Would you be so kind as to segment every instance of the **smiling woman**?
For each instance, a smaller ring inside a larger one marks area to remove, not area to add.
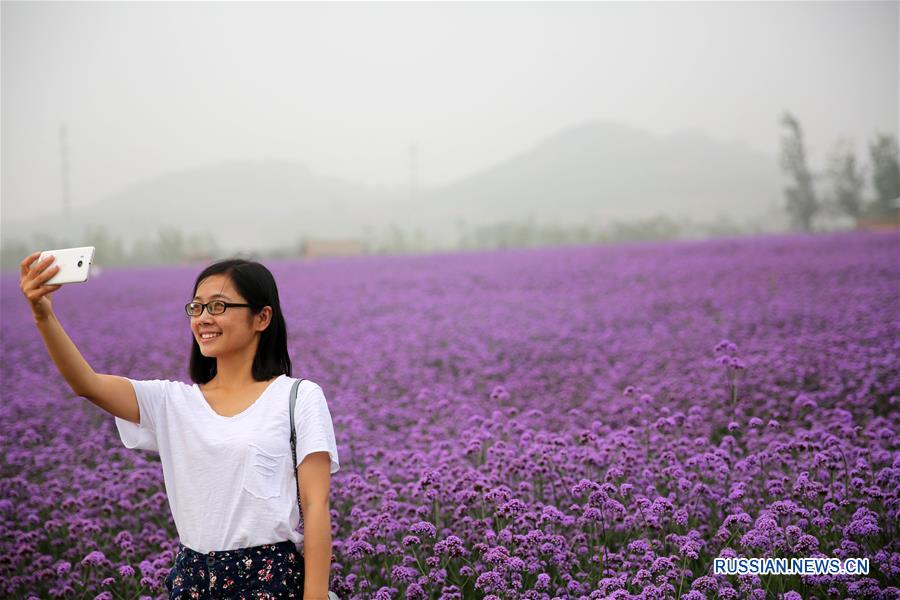
[[[322,387],[312,380],[292,378],[285,324],[274,279],[263,264],[233,258],[210,265],[196,279],[191,302],[185,305],[192,335],[189,369],[193,385],[165,379],[139,380],[93,372],[53,315],[49,294],[60,287],[43,285],[53,270],[29,266],[34,255],[23,261],[21,284],[52,358],[74,391],[113,415],[122,443],[128,448],[159,452],[170,507],[180,540],[179,551],[165,583],[170,598],[226,598],[264,592],[271,598],[326,598],[331,564],[330,477],[340,469],[332,420]],[[296,463],[291,457],[291,422],[284,414],[288,411],[296,432]],[[298,386],[296,407],[289,413],[290,391],[296,381]]]

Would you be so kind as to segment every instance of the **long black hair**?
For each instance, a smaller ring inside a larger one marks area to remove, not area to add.
[[[219,261],[205,268],[198,276],[195,282],[192,297],[196,295],[200,282],[211,275],[223,274],[230,279],[236,289],[252,307],[248,308],[254,316],[259,314],[264,306],[270,306],[272,310],[271,321],[268,327],[262,331],[252,366],[252,378],[257,381],[266,381],[280,374],[291,376],[291,362],[287,347],[287,330],[280,304],[276,283],[270,271],[263,265],[257,262],[238,258],[232,258]],[[215,357],[207,357],[202,354],[198,343],[192,334],[192,345],[189,368],[191,380],[199,384],[207,383],[217,374],[217,361]]]

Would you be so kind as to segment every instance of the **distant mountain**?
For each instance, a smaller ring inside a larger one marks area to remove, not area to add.
[[[739,144],[718,142],[695,130],[662,138],[616,123],[590,122],[558,132],[523,153],[450,184],[419,189],[413,198],[407,188],[373,188],[314,173],[301,164],[282,160],[234,161],[168,174],[133,185],[75,214],[67,229],[81,232],[86,225],[104,225],[114,236],[122,235],[127,245],[139,238],[154,238],[159,227],[175,227],[186,234],[210,232],[224,249],[288,247],[303,237],[363,237],[380,233],[393,224],[410,233],[416,227],[435,238],[452,239],[461,221],[469,226],[532,217],[538,222],[593,224],[658,215],[710,220],[721,214],[736,221],[763,216],[781,196],[780,176],[776,162]],[[57,237],[65,230],[61,218],[45,217],[31,221],[3,223],[4,239],[29,241],[33,232],[43,231]]]
[[[390,201],[383,192],[336,178],[317,175],[301,164],[282,160],[247,161],[226,162],[167,174],[137,183],[80,211],[74,211],[69,225],[59,214],[24,222],[3,222],[4,238],[13,241],[35,230],[60,238],[66,232],[83,232],[85,227],[104,225],[113,236],[123,236],[127,248],[140,238],[155,238],[160,228],[176,228],[186,234],[209,232],[224,249],[269,248],[289,246],[304,236],[354,235],[366,221],[370,203],[380,205]]]
[[[499,219],[507,216],[532,214],[536,219],[578,223],[616,218],[626,219],[645,217],[658,213],[709,220],[719,214],[738,220],[763,214],[781,195],[779,166],[773,160],[755,153],[743,145],[717,142],[700,132],[685,132],[662,138],[618,124],[599,122],[572,127],[547,138],[530,150],[450,185],[430,191],[427,204],[479,218]]]

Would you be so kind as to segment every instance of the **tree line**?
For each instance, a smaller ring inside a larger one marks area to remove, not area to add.
[[[845,216],[857,221],[864,217],[880,217],[897,218],[897,203],[900,196],[900,163],[897,140],[889,134],[877,133],[868,145],[870,162],[867,167],[857,160],[849,140],[845,138],[838,139],[827,157],[825,167],[817,172],[810,168],[802,129],[797,119],[789,112],[785,112],[780,120],[784,130],[781,140],[780,165],[790,183],[784,188],[786,202],[785,207],[793,227],[805,231],[812,231],[815,218],[819,216]],[[866,199],[863,192],[867,176],[871,178],[873,197]]]
[[[889,134],[876,134],[868,146],[870,164],[865,166],[858,161],[848,139],[838,139],[829,155],[824,169],[815,171],[810,168],[802,128],[794,116],[787,111],[780,120],[784,130],[781,140],[780,165],[789,181],[785,188],[786,208],[792,228],[812,232],[815,218],[831,216],[848,217],[858,222],[863,217],[899,219],[900,169],[897,140]],[[613,221],[602,229],[595,225],[565,226],[534,222],[531,218],[492,224],[467,224],[459,220],[456,243],[439,246],[420,228],[408,231],[392,224],[380,232],[365,235],[362,244],[367,254],[402,254],[575,244],[607,243],[634,240],[657,240],[754,234],[765,232],[759,224],[739,224],[723,216],[714,222],[700,223],[660,215],[626,222]],[[93,244],[101,252],[103,266],[156,265],[203,261],[222,255],[223,249],[210,233],[186,235],[174,228],[159,229],[155,236],[138,239],[127,250],[121,237],[111,235],[104,226],[88,227],[80,239],[56,239],[45,234],[35,234],[31,244],[4,242],[0,254],[3,270],[16,270],[20,260],[35,250]],[[298,237],[279,248],[264,252],[268,258],[294,257],[302,255],[304,240]],[[871,182],[873,195],[867,199],[864,193],[867,177]],[[260,252],[230,253],[262,258]]]
[[[744,235],[765,232],[761,225],[742,225],[726,217],[703,223],[688,219],[675,219],[662,215],[624,221],[613,221],[603,228],[586,224],[571,226],[537,222],[532,217],[489,224],[471,224],[458,220],[456,240],[439,244],[420,228],[406,230],[392,223],[379,232],[371,231],[360,240],[364,254],[418,254],[447,251],[468,251],[581,244],[593,244]],[[30,245],[23,242],[4,242],[2,248],[2,271],[18,270],[19,262],[33,251],[93,244],[97,249],[96,263],[105,266],[159,265],[209,261],[223,255],[224,251],[210,233],[186,235],[174,228],[160,228],[154,237],[145,237],[135,241],[130,249],[125,247],[122,237],[111,235],[104,226],[86,227],[85,235],[74,239],[58,239],[45,234],[35,234]],[[304,237],[300,236],[279,247],[260,251],[228,251],[228,255],[254,259],[269,258],[287,258],[303,256]]]

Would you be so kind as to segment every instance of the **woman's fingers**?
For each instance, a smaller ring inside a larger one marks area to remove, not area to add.
[[[49,294],[57,290],[61,287],[60,283],[55,285],[45,285],[37,288],[27,293],[28,298],[33,302],[35,302],[45,295]]]
[[[22,274],[25,278],[32,277],[40,273],[54,260],[54,256],[48,256],[33,266],[30,266],[34,256],[41,253],[37,252],[28,257],[21,263],[22,267]]]
[[[40,253],[40,251],[33,253],[24,259],[20,264],[20,268],[21,276],[25,277],[28,273],[31,264],[34,260]]]
[[[40,271],[35,270],[33,271],[37,274],[31,277],[31,281],[35,284],[34,287],[39,287],[45,282],[49,279],[53,277],[59,270],[59,265],[55,265]]]
[[[58,264],[48,268],[31,268],[29,272],[20,283],[22,290],[27,293],[31,290],[39,290],[45,282],[57,274],[60,268]],[[50,291],[54,291],[59,288],[61,284],[52,284]],[[53,258],[49,257],[41,263],[45,263]]]
[[[49,266],[53,259],[53,257],[47,257],[36,266],[36,267],[32,269],[31,277],[37,282],[42,283],[45,281],[59,270],[59,265]]]
[[[48,268],[39,275],[36,279],[42,283],[48,280],[54,276],[59,270],[59,265],[55,265]]]

